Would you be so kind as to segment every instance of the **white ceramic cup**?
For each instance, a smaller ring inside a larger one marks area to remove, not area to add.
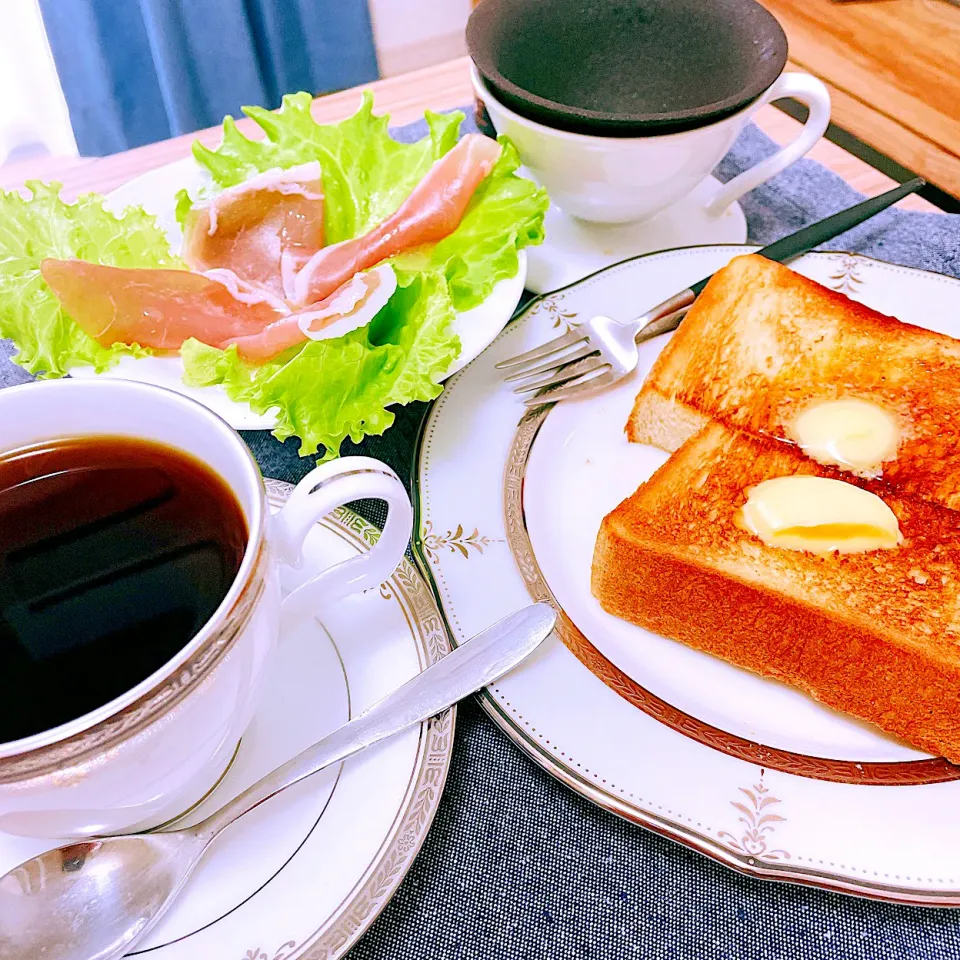
[[[507,135],[516,146],[524,166],[547,191],[552,201],[564,212],[582,220],[600,223],[632,223],[650,218],[688,194],[711,173],[756,111],[765,104],[791,96],[809,107],[809,117],[796,139],[724,185],[710,200],[706,211],[717,218],[737,199],[804,156],[823,135],[830,118],[830,96],[822,81],[803,73],[783,73],[766,92],[737,113],[712,124],[677,133],[628,138],[585,135],[553,128],[517,114],[497,99],[472,64],[473,85],[498,134]]]
[[[61,380],[0,390],[0,454],[47,439],[93,435],[131,436],[159,442],[191,454],[212,468],[233,489],[250,531],[240,569],[227,595],[204,627],[173,659],[131,690],[87,714],[48,731],[0,745],[0,831],[28,836],[69,837],[147,829],[175,818],[201,799],[223,775],[256,706],[266,665],[280,633],[281,617],[321,613],[325,605],[343,596],[377,586],[391,575],[404,554],[412,526],[412,510],[404,485],[386,465],[370,458],[347,457],[318,466],[301,481],[280,513],[271,517],[260,470],[240,436],[220,418],[195,402],[161,388],[120,380]],[[361,498],[386,500],[389,510],[382,536],[371,550],[320,572],[281,601],[279,563],[297,565],[306,535],[319,519],[342,504]]]

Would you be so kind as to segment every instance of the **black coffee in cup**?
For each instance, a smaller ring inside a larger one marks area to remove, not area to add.
[[[104,436],[50,441],[0,455],[0,743],[42,732],[91,711],[136,686],[169,660],[193,638],[223,600],[239,570],[248,538],[246,521],[235,494],[214,471],[188,454],[154,442],[124,437]]]

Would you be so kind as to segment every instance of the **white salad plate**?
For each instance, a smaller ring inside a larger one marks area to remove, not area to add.
[[[385,906],[410,867],[430,827],[440,799],[452,752],[455,708],[305,780],[244,816],[222,835],[194,873],[172,909],[131,955],[161,960],[331,960],[344,954]],[[428,586],[406,559],[380,588],[339,601],[317,619],[305,618],[282,634],[262,701],[228,771],[211,793],[179,822],[196,822],[271,770],[362,711],[448,652],[448,637]],[[302,570],[284,569],[286,591],[319,570],[368,549],[380,532],[353,512],[343,507],[319,523],[306,541]],[[59,842],[0,835],[0,874]],[[267,480],[270,503],[277,510],[293,488],[289,484]]]
[[[245,404],[229,399],[221,386],[189,387],[182,382],[183,366],[179,357],[125,357],[108,370],[98,374],[90,367],[75,367],[69,373],[74,377],[104,376],[154,384],[174,390],[199,402],[218,414],[236,429],[268,430],[276,427],[276,417],[269,411],[263,415],[256,414]],[[141,206],[156,217],[174,249],[180,250],[182,235],[175,216],[176,194],[185,187],[192,196],[209,181],[204,170],[190,157],[158,168],[131,180],[108,195],[107,207],[117,213],[129,206]],[[516,276],[499,282],[483,303],[457,315],[454,328],[461,342],[461,353],[444,376],[449,377],[475,358],[503,328],[510,318],[521,296],[526,278],[527,260],[525,250],[519,252],[519,268]]]
[[[494,364],[546,341],[597,313],[627,320],[754,247],[718,245],[671,250],[631,260],[533,302],[474,363],[451,379],[425,423],[418,460],[420,565],[431,576],[454,641],[460,641],[533,599],[550,601],[564,613],[559,630],[527,662],[481,695],[485,709],[516,743],[558,779],[600,805],[747,874],[900,902],[960,906],[960,767],[924,755],[781,684],[758,676],[606,614],[590,592],[590,571],[595,540],[602,517],[646,480],[668,455],[627,441],[623,429],[638,389],[666,338],[644,344],[636,373],[602,395],[529,411]],[[843,253],[815,253],[793,264],[800,273],[907,322],[960,336],[960,280]]]

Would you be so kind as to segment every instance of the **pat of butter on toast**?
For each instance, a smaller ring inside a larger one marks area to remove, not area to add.
[[[879,495],[844,481],[820,476],[792,475],[769,479],[749,488],[739,515],[741,525],[768,546],[819,553],[860,553],[878,549],[890,549],[899,545],[903,539],[896,516]]]
[[[898,421],[880,406],[860,398],[848,398],[811,403],[784,426],[787,438],[793,440],[804,453],[820,463],[837,466],[861,476],[880,476],[884,462],[895,459],[901,436]]]

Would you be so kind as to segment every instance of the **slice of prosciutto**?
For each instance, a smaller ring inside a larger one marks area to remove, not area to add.
[[[477,187],[490,172],[500,156],[501,148],[495,141],[478,134],[468,134],[455,147],[434,163],[423,179],[393,214],[365,235],[324,248],[315,253],[295,276],[292,301],[300,305],[311,304],[324,299],[357,274],[399,253],[444,239],[457,228]]]
[[[229,343],[236,344],[240,358],[255,364],[262,364],[307,339],[317,340],[337,338],[368,324],[387,303],[397,288],[396,276],[390,264],[383,264],[371,270],[357,274],[323,300],[275,321],[256,333],[231,339]]]
[[[118,343],[135,344],[162,351],[177,351],[186,339],[193,337],[217,348],[234,338],[257,333],[283,315],[275,299],[248,289],[244,299],[238,299],[228,285],[198,273],[167,269],[126,269],[75,260],[46,259],[41,264],[41,274],[58,298],[69,316],[90,336],[106,347]],[[235,289],[243,295],[244,287],[238,281]]]
[[[291,297],[294,276],[323,245],[324,205],[320,163],[314,161],[284,170],[273,169],[223,191],[207,202],[195,205],[188,214],[184,226],[184,245],[182,256],[189,266],[199,272],[223,269],[231,271],[244,283],[261,287],[277,297]]]

